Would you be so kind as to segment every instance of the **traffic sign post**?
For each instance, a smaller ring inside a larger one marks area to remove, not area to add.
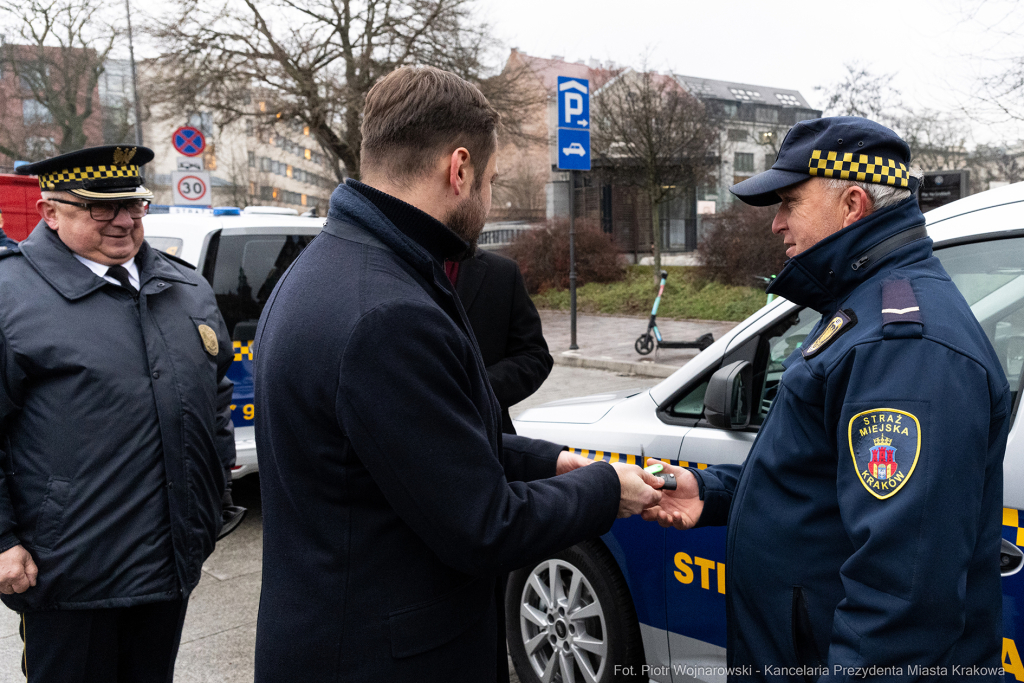
[[[589,80],[560,76],[558,80],[558,133],[557,138],[558,150],[558,170],[569,170],[569,206],[570,296],[570,350],[577,350],[576,330],[577,313],[574,202],[575,184],[575,173],[580,170],[589,171],[591,167]]]
[[[205,149],[206,145],[205,137],[199,129],[189,126],[184,126],[177,129],[172,135],[172,143],[176,151],[187,157],[195,157],[201,155]]]
[[[171,175],[174,206],[212,206],[210,172],[202,171],[191,171],[189,172],[174,172]]]

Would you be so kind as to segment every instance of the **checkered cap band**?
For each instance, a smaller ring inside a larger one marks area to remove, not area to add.
[[[73,183],[78,187],[82,186],[83,181],[102,180],[125,178],[139,178],[139,165],[101,165],[99,166],[87,166],[83,168],[78,167],[47,174],[40,174],[39,179],[40,188],[44,190],[55,190],[66,189],[61,187]]]
[[[809,175],[895,186],[905,188],[909,187],[909,172],[904,164],[896,161],[878,156],[850,153],[841,153],[833,151],[813,150],[809,164]]]

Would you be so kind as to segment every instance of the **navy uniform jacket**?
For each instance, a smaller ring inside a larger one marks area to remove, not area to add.
[[[924,236],[853,270],[857,258],[886,239],[925,222],[913,197],[858,221],[790,260],[771,291],[824,314],[820,323],[786,365],[777,396],[744,466],[715,466],[699,472],[705,505],[699,525],[728,523],[727,552],[728,659],[731,666],[812,666],[810,678],[792,674],[787,680],[846,681],[858,667],[903,667],[883,672],[916,681],[914,666],[935,667],[1000,666],[1002,602],[999,563],[1003,470],[1010,401],[1007,381],[986,335]]]
[[[387,196],[350,181],[333,192],[327,227],[301,254],[279,282],[261,317],[254,358],[256,429],[263,506],[264,568],[256,647],[256,682],[326,681],[484,683],[498,679],[497,664],[504,666],[504,625],[496,622],[497,576],[611,529],[618,508],[619,482],[613,468],[601,462],[554,478],[558,445],[500,434],[500,410],[469,324],[441,264],[467,246],[442,224],[407,204],[392,214],[398,225],[378,208]]]
[[[141,287],[138,299],[85,267],[45,224],[41,224],[0,262],[0,552],[21,543],[32,555],[39,569],[37,585],[20,594],[2,596],[4,604],[18,611],[120,607],[185,597],[200,580],[202,563],[212,551],[221,522],[221,502],[226,470],[234,464],[234,442],[230,416],[231,382],[223,379],[232,359],[230,340],[210,286],[195,271],[173,262],[144,243],[136,257]],[[206,343],[199,326],[209,327]]]

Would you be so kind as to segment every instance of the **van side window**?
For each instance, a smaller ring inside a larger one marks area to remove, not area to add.
[[[237,338],[236,327],[245,328],[246,334],[253,330],[274,287],[287,268],[315,236],[307,235],[230,235],[220,234],[216,248],[211,244],[203,271],[213,288],[221,312],[233,339]]]

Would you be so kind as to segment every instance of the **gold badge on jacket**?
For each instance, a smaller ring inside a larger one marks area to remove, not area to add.
[[[201,337],[206,352],[215,357],[219,351],[219,344],[216,334],[212,328],[204,324],[198,325],[198,331]]]

